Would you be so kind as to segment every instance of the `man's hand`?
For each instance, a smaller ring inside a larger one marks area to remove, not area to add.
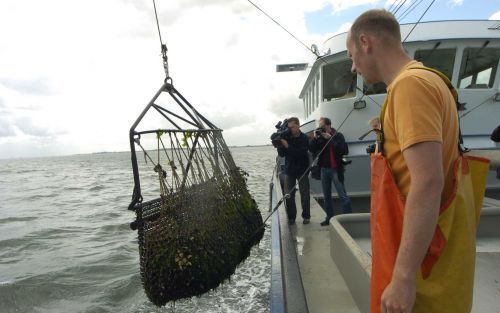
[[[325,132],[321,134],[321,135],[324,139],[329,140],[332,136],[328,133]]]
[[[393,276],[391,281],[384,291],[381,298],[381,313],[411,313],[412,310],[415,303],[416,293],[416,278],[410,278],[406,280],[398,278]]]
[[[287,141],[285,139],[281,139],[281,142],[284,147],[288,149],[288,145],[289,146]]]

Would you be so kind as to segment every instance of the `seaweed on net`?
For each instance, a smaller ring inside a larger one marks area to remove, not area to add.
[[[261,240],[264,232],[262,217],[246,185],[246,173],[237,167],[222,136],[222,131],[204,117],[167,81],[151,101],[131,129],[130,137],[134,184],[133,198],[129,208],[135,211],[136,219],[130,226],[138,232],[141,277],[146,294],[155,305],[161,306],[171,301],[200,295],[218,286],[232,275],[239,264],[249,256],[251,248]],[[157,177],[160,191],[159,197],[148,201],[143,201],[135,147],[140,147]],[[154,130],[135,131],[144,116],[152,107],[165,118],[171,127]],[[162,93],[168,93],[185,115],[180,115],[154,103]],[[156,135],[156,151],[147,150],[141,143],[141,136]]]

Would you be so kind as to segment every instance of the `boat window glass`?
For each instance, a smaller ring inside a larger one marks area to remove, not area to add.
[[[316,92],[316,81],[314,78],[312,86],[313,99],[312,108],[311,112],[312,110],[313,112],[316,106],[317,93]]]
[[[451,80],[452,79],[454,64],[455,63],[456,49],[454,48],[449,48],[447,49],[437,49],[417,50],[415,53],[415,60],[422,62],[425,66],[437,69],[444,74]]]
[[[316,91],[317,97],[316,108],[318,108],[320,100],[319,87],[319,72],[316,77]]]
[[[355,97],[355,89],[357,76],[351,72],[352,62],[351,59],[337,62],[323,66],[323,81],[322,90],[323,94],[321,98],[325,101],[330,101],[334,99]]]
[[[310,104],[309,95],[309,89],[307,89],[306,98],[306,116],[310,115],[309,114],[309,102]]]
[[[500,48],[465,48],[463,54],[460,70],[458,87],[461,88],[473,89],[492,88],[497,71],[500,57]]]
[[[363,89],[363,93],[366,95],[379,94],[383,94],[387,92],[386,89],[386,84],[382,82],[381,82],[373,84],[369,85],[368,85],[365,83],[364,82]]]
[[[308,115],[310,115],[312,110],[311,111],[312,105],[312,90],[313,89],[309,88],[309,93],[308,91],[309,97],[308,113]]]
[[[305,97],[305,111],[306,117],[308,116],[309,112],[309,90],[307,90]]]
[[[307,115],[309,116],[311,113],[312,98],[312,94],[311,89],[310,87],[308,93],[307,91],[308,96],[307,101],[308,99],[307,110]]]

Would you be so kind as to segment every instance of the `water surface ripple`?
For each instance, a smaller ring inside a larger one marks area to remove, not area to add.
[[[270,234],[268,228],[260,245],[254,247],[249,258],[239,266],[230,280],[217,289],[200,297],[180,301],[162,308],[157,308],[148,301],[141,286],[136,232],[131,231],[128,225],[134,218],[133,212],[127,210],[133,185],[129,152],[121,152],[28,159],[0,160],[0,265],[0,313],[19,312],[61,313],[74,312],[96,313],[109,312],[269,312],[270,262]],[[236,164],[249,173],[248,185],[264,216],[268,214],[268,188],[276,151],[270,147],[231,148]],[[157,187],[146,191],[152,195],[157,194]],[[146,164],[141,164],[142,171],[152,170]]]

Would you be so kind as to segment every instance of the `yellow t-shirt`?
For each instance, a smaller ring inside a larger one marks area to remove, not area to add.
[[[458,156],[458,120],[456,104],[447,86],[439,76],[431,71],[420,69],[408,69],[412,67],[422,66],[421,62],[411,61],[404,67],[393,81],[387,88],[388,92],[387,107],[384,119],[384,151],[396,182],[401,193],[407,197],[410,187],[410,174],[403,156],[403,150],[417,143],[432,141],[442,143],[443,153],[442,158],[445,182],[442,198],[442,203],[446,201],[451,192],[453,180],[453,165]]]

